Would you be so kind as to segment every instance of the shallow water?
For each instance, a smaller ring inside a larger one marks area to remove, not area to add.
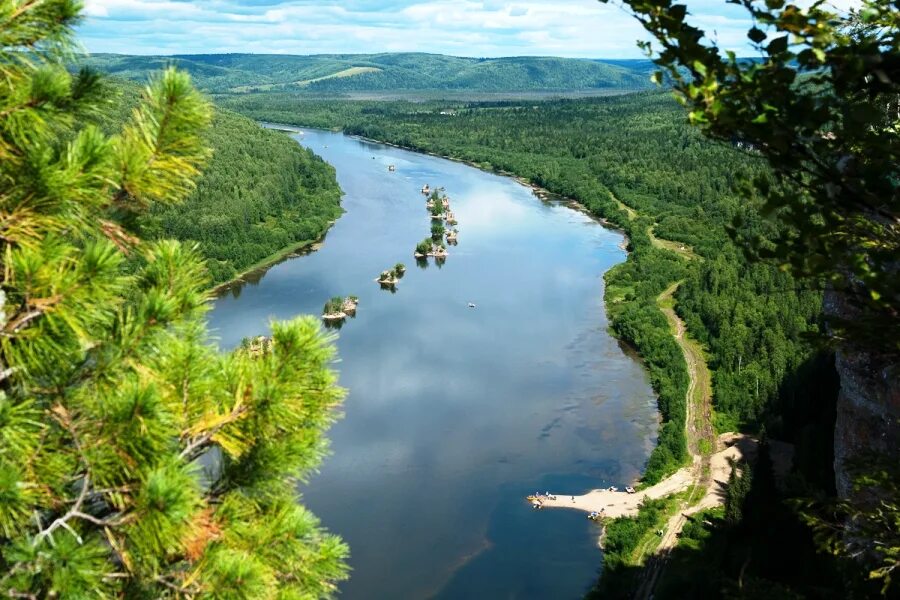
[[[320,312],[325,301],[335,295],[359,295],[359,313],[339,330],[340,381],[349,391],[342,420],[329,432],[333,452],[303,492],[306,505],[351,545],[352,576],[341,588],[343,598],[578,598],[592,585],[601,562],[596,526],[575,511],[532,511],[523,498],[536,490],[578,494],[595,487],[628,484],[642,469],[656,435],[658,413],[646,373],[607,332],[602,273],[625,258],[621,236],[562,204],[542,202],[518,182],[453,162],[327,132],[308,130],[293,137],[335,165],[346,209],[318,251],[282,262],[244,285],[224,291],[209,318],[223,348],[236,346],[243,337],[267,333],[269,320]],[[459,243],[440,269],[431,258],[426,269],[418,268],[412,255],[415,244],[430,234],[430,221],[420,189],[423,184],[444,186],[459,223]],[[408,269],[395,294],[380,289],[374,278],[399,261]]]

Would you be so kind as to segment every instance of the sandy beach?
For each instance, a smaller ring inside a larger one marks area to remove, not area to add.
[[[687,490],[696,479],[695,471],[700,467],[698,461],[678,471],[658,484],[632,494],[622,491],[613,491],[597,489],[581,495],[551,491],[553,498],[545,498],[542,502],[542,508],[566,508],[580,510],[588,513],[597,512],[606,518],[637,515],[640,504],[645,498],[656,499]],[[750,461],[755,457],[758,441],[746,435],[727,433],[718,437],[718,451],[712,455],[710,463],[711,471],[706,490],[700,501],[689,509],[690,513],[724,504],[725,489],[731,470],[731,461],[744,459]],[[777,479],[790,466],[790,458],[773,443],[772,453]]]

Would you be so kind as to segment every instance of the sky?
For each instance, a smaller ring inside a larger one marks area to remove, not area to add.
[[[289,54],[405,52],[425,52],[480,57],[537,55],[591,58],[642,58],[635,41],[647,37],[637,22],[615,4],[603,4],[595,0],[518,1],[490,0],[200,0],[86,0],[85,19],[78,29],[78,37],[86,50],[93,53],[156,54],[222,53],[237,52]],[[745,34],[750,25],[743,10],[722,0],[686,0],[694,23],[713,33],[718,44],[746,56],[751,53]]]

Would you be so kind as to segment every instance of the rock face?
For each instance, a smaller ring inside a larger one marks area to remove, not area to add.
[[[834,443],[836,488],[840,497],[849,498],[853,496],[852,479],[847,466],[853,460],[873,453],[894,462],[900,462],[900,363],[897,358],[881,355],[849,344],[839,348],[836,354],[836,368],[842,385],[838,396]],[[835,291],[827,291],[825,297],[825,314],[845,319],[853,319],[856,311]],[[876,499],[865,492],[855,500],[865,503]]]

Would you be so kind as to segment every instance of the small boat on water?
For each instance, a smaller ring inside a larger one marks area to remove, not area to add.
[[[425,195],[427,195],[431,193],[431,190],[428,184],[425,184],[421,190],[421,193]]]
[[[472,309],[476,308],[476,304],[471,302],[469,302],[467,306],[469,307],[467,308],[472,308]]]
[[[395,172],[396,170],[396,169],[395,165],[389,165],[388,167],[388,171],[391,172]]]

